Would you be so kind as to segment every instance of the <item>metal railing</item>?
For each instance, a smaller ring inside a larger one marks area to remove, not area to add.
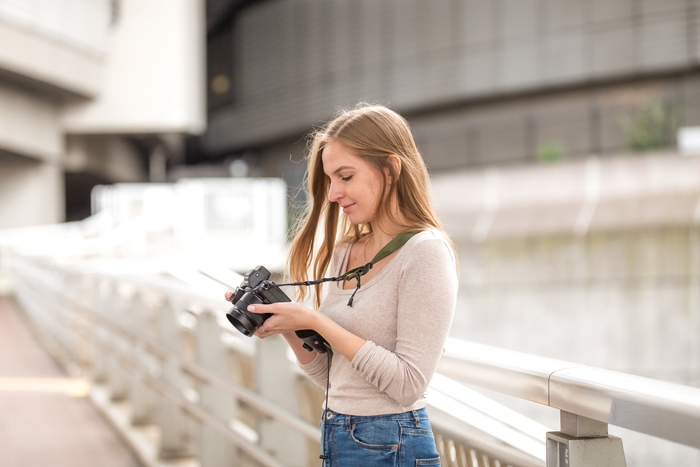
[[[121,274],[107,274],[105,264],[58,264],[43,257],[12,255],[9,267],[15,296],[43,337],[43,342],[63,365],[93,381],[92,399],[108,415],[118,418],[114,406],[128,406],[121,420],[112,420],[136,448],[146,442],[137,435],[147,425],[159,431],[157,445],[139,454],[145,462],[189,457],[208,467],[229,465],[233,462],[251,466],[286,466],[319,465],[319,426],[324,392],[299,371],[282,339],[253,340],[242,336],[223,319],[226,303],[222,298],[224,287],[208,279],[218,273],[210,270],[205,273],[177,271],[180,280],[166,274],[126,274],[124,265],[116,267]],[[445,466],[542,466],[544,462],[544,437],[545,428],[446,378],[436,377],[431,389],[430,409],[437,442]],[[183,279],[198,284],[189,286]]]
[[[285,466],[318,465],[322,389],[313,385],[291,359],[282,339],[254,340],[241,336],[224,320],[223,286],[207,278],[221,272],[180,269],[172,273],[141,263],[70,261],[62,263],[42,255],[34,256],[24,253],[3,259],[4,267],[10,272],[14,294],[43,337],[43,341],[61,363],[94,381],[92,398],[136,446],[150,445],[142,460],[192,458],[195,465]],[[556,461],[564,444],[567,449],[577,440],[608,440],[608,423],[700,449],[700,389],[687,387],[458,340],[450,339],[431,388],[428,408],[444,466],[564,466]],[[547,428],[496,403],[456,381],[500,392],[558,409],[562,414],[562,431],[552,435]],[[114,407],[122,407],[121,422]]]
[[[700,449],[700,389],[612,371],[584,366],[558,360],[530,355],[480,344],[451,339],[448,343],[439,368],[440,373],[468,383],[552,407],[567,412]]]

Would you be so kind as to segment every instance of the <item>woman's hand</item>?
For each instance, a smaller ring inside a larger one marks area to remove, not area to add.
[[[280,334],[287,340],[298,359],[303,364],[310,362],[316,354],[315,351],[309,352],[302,347],[303,341],[295,335],[293,331],[308,329],[314,330],[324,337],[333,348],[348,359],[352,360],[354,356],[366,341],[344,329],[321,313],[295,302],[280,302],[272,304],[262,304],[250,305],[246,311],[253,313],[268,313],[273,314],[256,330],[255,337],[264,338],[274,334]],[[227,291],[225,297],[229,302],[233,295],[232,291]]]
[[[254,305],[250,305],[247,310],[250,313],[268,313],[272,314],[256,331],[254,335],[262,339],[266,338],[274,334],[281,334],[286,340],[295,354],[299,362],[303,364],[309,364],[317,355],[315,351],[311,352],[307,351],[303,346],[303,341],[293,331],[304,329],[313,329],[315,325],[313,318],[321,315],[317,312],[297,303],[291,302],[281,302],[273,304],[266,305],[260,304]],[[225,294],[226,301],[230,301],[233,296],[234,292],[228,290]]]
[[[248,306],[247,311],[251,313],[266,314],[272,314],[258,329],[255,334],[257,337],[264,338],[274,334],[288,335],[298,330],[305,329],[313,329],[316,312],[298,303],[292,302],[279,302],[271,304],[256,304]]]
[[[313,319],[316,312],[300,304],[293,302],[279,302],[272,304],[262,304],[250,305],[246,311],[253,313],[263,314],[267,313],[272,314],[256,331],[255,335],[260,338],[264,338],[274,334],[288,335],[298,330],[305,329],[313,329]],[[225,296],[226,300],[230,301],[234,293],[233,291],[226,291]]]

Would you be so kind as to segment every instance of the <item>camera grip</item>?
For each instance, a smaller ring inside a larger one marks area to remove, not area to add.
[[[303,347],[308,351],[312,351],[314,350],[319,353],[326,353],[330,346],[326,340],[319,334],[313,330],[299,330],[295,331],[296,335],[304,342]]]

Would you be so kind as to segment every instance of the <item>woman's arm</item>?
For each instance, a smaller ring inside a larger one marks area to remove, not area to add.
[[[326,387],[328,375],[327,366],[330,353],[319,354],[315,351],[309,351],[303,347],[303,341],[295,334],[294,330],[305,329],[313,329],[325,338],[333,348],[337,352],[351,359],[364,344],[365,340],[345,330],[330,319],[321,313],[294,302],[279,302],[274,304],[264,305],[259,304],[249,306],[248,311],[258,313],[274,313],[271,317],[267,319],[262,327],[257,330],[255,335],[263,339],[274,334],[281,334],[288,342],[302,368],[312,380],[321,387]]]
[[[413,246],[401,269],[398,286],[395,347],[393,351],[369,341],[357,352],[351,364],[366,380],[404,406],[410,406],[423,395],[437,367],[453,318],[458,285],[456,267],[451,248],[442,238],[425,239]]]
[[[257,313],[273,313],[271,317],[267,319],[262,327],[258,329],[255,335],[261,338],[268,337],[273,334],[283,334],[301,364],[308,364],[317,356],[315,351],[310,352],[302,347],[303,342],[296,335],[294,331],[302,329],[313,329],[327,340],[334,350],[351,360],[366,341],[360,337],[344,329],[322,313],[310,309],[298,303],[290,302],[280,302],[272,304],[258,304],[249,306],[247,311]]]

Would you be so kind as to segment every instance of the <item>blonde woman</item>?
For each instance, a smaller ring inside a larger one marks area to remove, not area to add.
[[[331,283],[323,297],[320,284],[313,290],[315,309],[293,302],[249,306],[248,312],[272,314],[254,334],[261,338],[280,333],[289,343],[303,369],[315,383],[326,389],[326,405],[322,422],[322,457],[324,467],[440,465],[426,410],[426,390],[435,371],[452,322],[457,292],[457,267],[453,249],[434,214],[429,195],[427,170],[414,141],[408,124],[399,114],[383,106],[363,104],[345,111],[314,133],[308,156],[308,179],[309,205],[291,246],[288,267],[291,279],[304,282],[310,269],[317,280],[325,276],[340,276],[353,269],[362,271],[343,281]],[[313,329],[328,341],[330,352],[307,351],[294,331]],[[363,268],[389,243],[390,254]],[[398,236],[406,243],[396,245]]]

